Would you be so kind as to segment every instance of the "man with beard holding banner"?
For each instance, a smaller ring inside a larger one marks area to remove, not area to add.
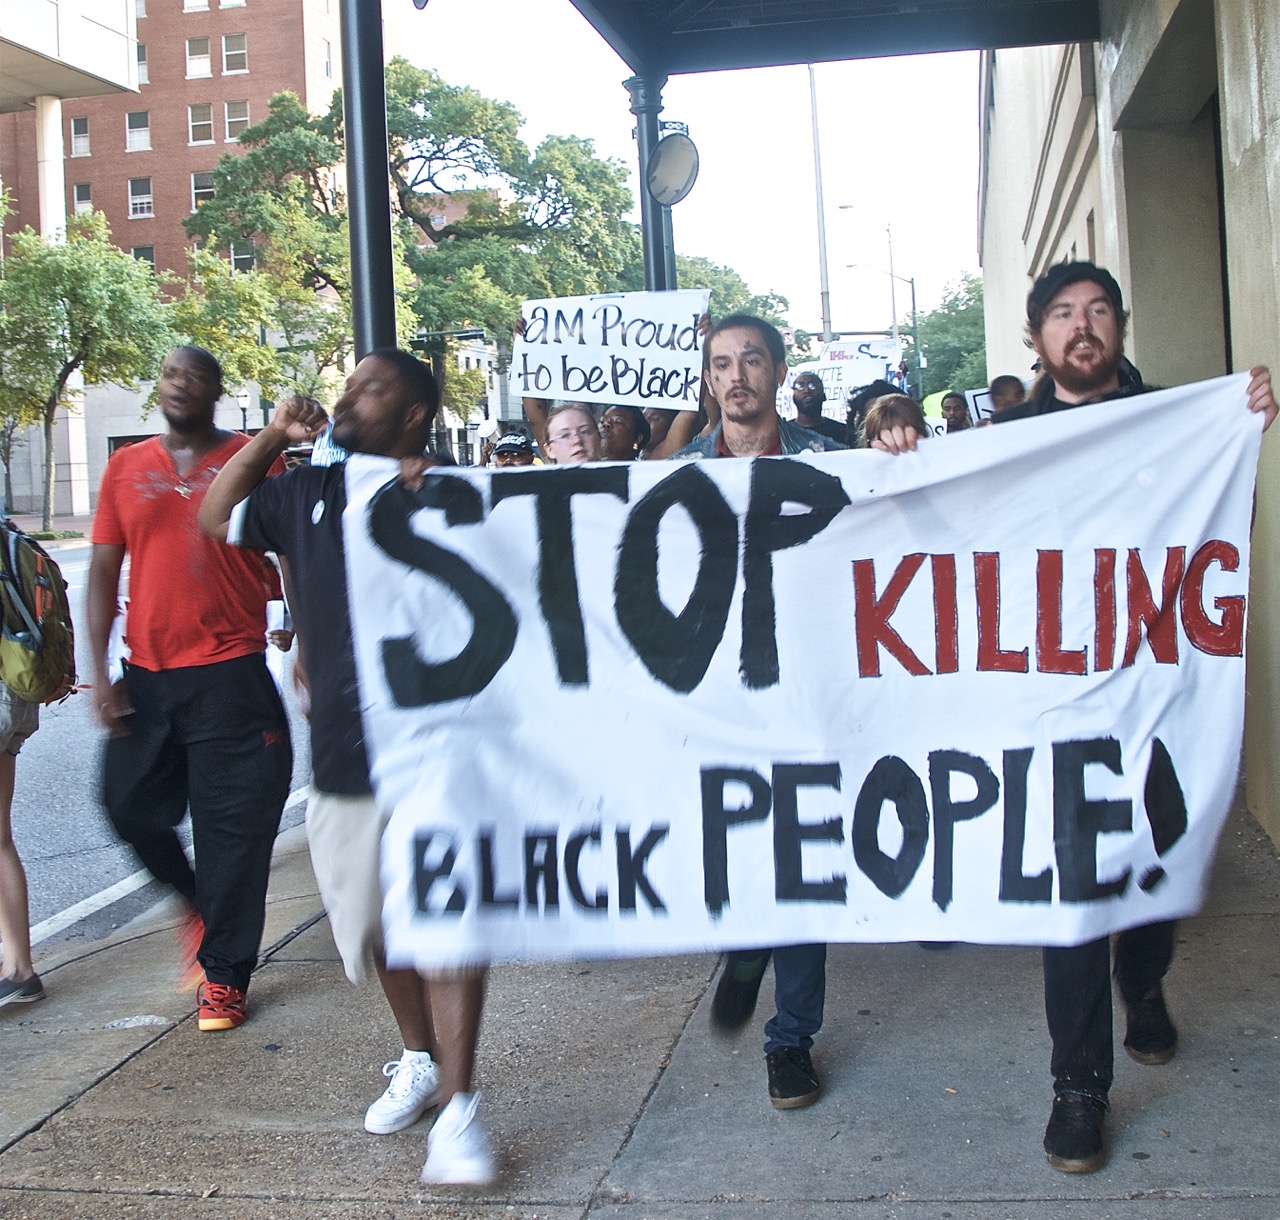
[[[300,467],[266,481],[267,471],[280,453],[321,433],[329,421],[316,401],[294,396],[279,405],[271,422],[220,472],[199,513],[202,529],[237,546],[264,546],[286,557],[290,565],[291,603],[311,695],[311,729],[314,794],[307,810],[307,829],[314,870],[347,975],[354,982],[362,981],[370,955],[404,1040],[403,1055],[383,1068],[391,1083],[366,1112],[365,1129],[384,1135],[410,1127],[431,1105],[442,1105],[429,1137],[422,1179],[427,1184],[485,1185],[494,1179],[494,1163],[471,1084],[486,981],[484,968],[445,970],[424,976],[412,969],[388,969],[384,959],[381,923],[380,844],[385,817],[374,801],[362,723],[348,609],[342,520],[347,501],[347,466]],[[333,441],[351,452],[422,461],[440,398],[429,368],[405,351],[387,348],[361,359],[334,407]]]
[[[1054,1077],[1054,1102],[1043,1140],[1050,1165],[1065,1173],[1085,1173],[1099,1170],[1107,1159],[1102,1132],[1113,1068],[1110,937],[1072,946],[1043,949],[1046,1016],[1052,1043],[1051,1070]],[[1139,373],[1123,356],[1127,317],[1119,285],[1109,272],[1088,262],[1065,262],[1054,265],[1034,283],[1027,300],[1027,333],[1045,371],[1030,399],[1002,410],[993,419],[1000,424],[1147,392]],[[1172,960],[1175,923],[1169,921],[1128,929],[1115,937],[1114,977],[1126,1010],[1125,1049],[1138,1064],[1155,1065],[1170,1062],[1177,1050],[1177,1033],[1165,1006],[1161,982]],[[1247,390],[1249,410],[1263,413],[1268,428],[1278,412],[1268,369],[1255,366]],[[896,427],[872,439],[872,446],[893,453],[914,449],[919,436],[913,428]]]
[[[721,424],[676,453],[675,460],[719,457],[780,455],[844,449],[838,442],[778,417],[775,396],[787,373],[784,340],[771,324],[750,315],[730,315],[711,328],[706,337],[704,382],[721,409]],[[765,1026],[765,1051],[770,1102],[779,1109],[802,1108],[816,1103],[821,1085],[811,1062],[810,1049],[823,1020],[826,944],[803,944],[773,948],[776,1014]],[[713,1022],[724,1031],[736,1031],[751,1018],[770,949],[728,952],[712,1006]]]

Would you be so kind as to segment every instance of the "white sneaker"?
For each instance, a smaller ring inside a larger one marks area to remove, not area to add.
[[[391,1079],[384,1093],[367,1108],[364,1123],[366,1131],[375,1134],[391,1134],[413,1125],[437,1099],[439,1091],[438,1068],[429,1057],[425,1059],[403,1059],[386,1063],[382,1073]]]
[[[428,1151],[421,1175],[421,1181],[428,1185],[457,1185],[484,1186],[495,1180],[495,1162],[484,1127],[476,1115],[479,1093],[455,1094],[439,1114],[428,1136]]]

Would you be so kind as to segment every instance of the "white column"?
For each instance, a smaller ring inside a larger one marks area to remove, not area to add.
[[[62,102],[58,97],[45,95],[35,98],[37,159],[37,185],[39,205],[39,231],[47,238],[53,239],[64,229],[66,221],[66,202]]]
[[[36,98],[37,176],[40,234],[50,241],[62,241],[66,224],[65,154],[61,98],[45,95]],[[59,409],[55,423],[54,442],[57,458],[54,513],[85,514],[89,512],[89,494],[86,427],[83,410],[84,392],[82,379],[77,372],[68,383],[68,406]]]

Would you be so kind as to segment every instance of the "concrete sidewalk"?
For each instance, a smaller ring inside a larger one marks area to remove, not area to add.
[[[0,1014],[0,1216],[49,1219],[114,1217],[275,1220],[428,1216],[513,1220],[842,1217],[858,1220],[1104,1220],[1273,1220],[1280,1215],[1280,866],[1271,842],[1239,811],[1226,828],[1209,909],[1183,926],[1167,993],[1183,1039],[1178,1056],[1166,1067],[1139,1067],[1120,1052],[1108,1126],[1110,1162],[1099,1174],[1068,1178],[1049,1168],[1039,1147],[1051,1097],[1037,951],[960,945],[941,953],[906,945],[833,947],[825,1028],[814,1051],[825,1095],[811,1110],[780,1112],[768,1105],[758,1023],[733,1042],[713,1035],[708,1022],[713,957],[563,964],[494,970],[478,1068],[483,1113],[503,1163],[501,1182],[487,1192],[428,1191],[417,1183],[430,1119],[401,1134],[375,1138],[362,1131],[363,1110],[385,1084],[379,1068],[400,1049],[377,986],[355,989],[344,980],[316,893],[300,827],[281,836],[272,878],[264,966],[254,978],[250,1022],[230,1034],[199,1034],[191,996],[175,993],[171,921],[157,911],[113,939],[38,961],[50,998]]]

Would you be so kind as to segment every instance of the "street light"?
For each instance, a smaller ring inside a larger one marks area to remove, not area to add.
[[[899,334],[896,315],[896,296],[893,286],[895,279],[910,285],[911,293],[912,333],[915,350],[916,362],[916,396],[918,400],[923,401],[923,375],[924,359],[920,343],[914,278],[898,276],[892,269],[892,247],[890,241],[890,270],[863,264],[846,264],[847,269],[859,269],[872,270],[890,277],[891,297],[891,308],[895,312],[891,332],[895,343],[899,342]]]

